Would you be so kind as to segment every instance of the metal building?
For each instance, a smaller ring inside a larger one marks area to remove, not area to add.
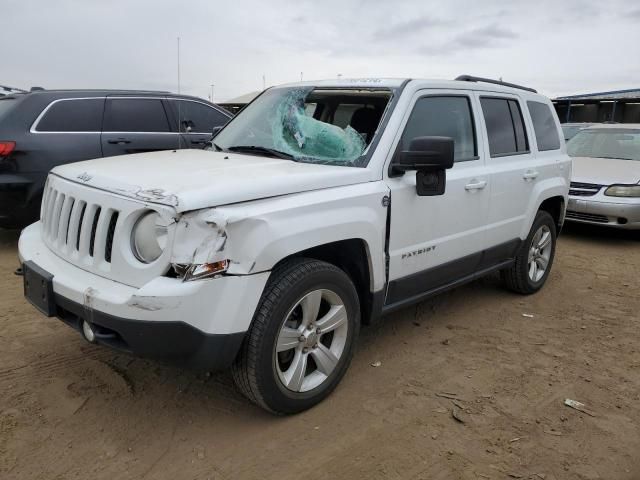
[[[553,101],[561,123],[576,122],[608,122],[631,123],[640,123],[640,88],[605,92],[558,97]]]

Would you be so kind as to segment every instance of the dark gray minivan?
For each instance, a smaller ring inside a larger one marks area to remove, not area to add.
[[[0,228],[20,228],[38,220],[42,192],[48,172],[57,165],[102,157],[162,150],[186,148],[203,148],[212,137],[213,129],[225,124],[232,116],[229,112],[200,98],[173,94],[166,92],[95,90],[44,90],[0,96]]]

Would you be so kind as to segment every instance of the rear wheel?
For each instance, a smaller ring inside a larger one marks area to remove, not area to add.
[[[502,278],[508,289],[524,294],[536,293],[544,284],[550,272],[554,258],[556,243],[556,225],[550,214],[545,211],[538,211],[529,234],[517,255],[514,264],[501,272]]]
[[[234,380],[240,389],[251,401],[274,413],[287,414],[303,411],[322,401],[337,385],[345,374],[351,359],[359,328],[359,302],[355,287],[348,276],[340,269],[325,262],[308,259],[295,259],[282,265],[273,272],[267,285],[240,353],[232,369]]]

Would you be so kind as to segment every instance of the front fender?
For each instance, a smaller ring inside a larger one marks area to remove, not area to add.
[[[173,262],[178,263],[202,263],[228,259],[231,263],[227,274],[246,275],[271,270],[279,261],[306,249],[342,240],[361,239],[365,243],[370,263],[371,290],[381,290],[385,283],[385,264],[384,253],[387,207],[383,206],[382,198],[389,193],[387,187],[381,182],[366,183],[302,193],[203,210],[186,214],[180,220],[174,245]]]

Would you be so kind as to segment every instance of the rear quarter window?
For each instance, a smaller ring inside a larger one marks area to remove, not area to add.
[[[538,150],[541,151],[556,150],[560,148],[560,140],[554,117],[548,105],[541,102],[531,101],[527,101],[527,105],[532,119]]]
[[[46,108],[42,117],[38,122],[36,126],[36,131],[43,132],[101,132],[101,127],[104,102],[104,98],[96,98],[94,99],[67,99],[55,101]]]

